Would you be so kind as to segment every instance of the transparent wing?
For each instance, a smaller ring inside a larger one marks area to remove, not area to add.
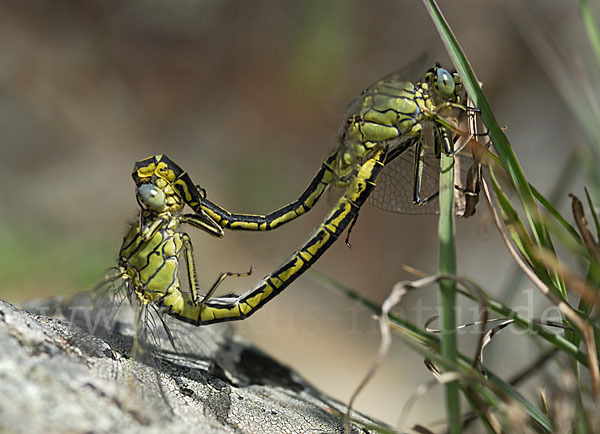
[[[102,338],[128,359],[123,372],[119,372],[117,376],[125,379],[136,393],[140,393],[144,400],[152,403],[154,411],[168,416],[172,409],[164,391],[160,376],[161,368],[160,348],[169,344],[171,334],[162,319],[162,313],[152,304],[141,304],[137,301],[133,292],[128,286],[132,283],[123,277],[122,271],[115,267],[107,272],[102,280],[92,293],[92,317],[95,325],[87,331]]]
[[[154,304],[140,305],[127,286],[130,282],[123,278],[121,271],[116,267],[108,270],[103,278],[93,291],[78,294],[76,303],[78,312],[77,325],[88,333],[98,336],[113,344],[117,344],[116,349],[127,357],[131,354],[135,360],[157,372],[161,370],[161,360],[167,359],[171,361],[188,357],[198,360],[211,359],[219,349],[205,346],[204,337],[210,327],[195,327],[168,316]],[[179,270],[182,286],[180,290],[187,293],[187,270],[184,262]],[[141,378],[142,374],[139,368],[127,367],[136,378]],[[150,378],[146,383],[158,383]],[[75,307],[72,301],[70,306]]]
[[[93,290],[79,293],[67,300],[63,300],[63,314],[69,320],[70,324],[74,325],[88,334],[97,336],[106,340],[119,329],[123,307],[129,305],[125,302],[126,296],[126,282],[118,268],[114,267],[106,271],[103,277]]]
[[[399,213],[410,214],[432,214],[439,213],[439,205],[437,197],[422,205],[414,204],[413,200],[415,176],[415,146],[411,146],[396,158],[387,164],[377,179],[376,187],[368,199],[369,203],[383,210]],[[427,147],[425,151],[423,173],[421,179],[421,187],[420,192],[421,198],[426,198],[438,192],[439,188],[440,163],[434,154],[433,149]],[[466,151],[455,156],[456,172],[456,185],[462,188],[468,171],[474,162]],[[464,204],[465,200],[464,193],[455,189],[456,213],[460,216],[464,210]]]
[[[155,337],[155,347],[160,348],[160,358],[171,363],[183,365],[192,365],[210,370],[215,360],[219,358],[219,354],[223,352],[223,348],[226,344],[223,333],[217,331],[217,327],[199,327],[188,324],[163,313],[155,322],[161,321],[160,326],[155,328],[160,334]],[[181,261],[179,270],[180,284],[179,290],[191,298],[189,283],[189,270],[185,261]]]
[[[416,214],[437,213],[439,208],[437,197],[422,205],[413,204],[414,183],[415,175],[415,146],[411,146],[399,156],[387,164],[377,180],[375,189],[367,201],[380,209],[399,213]],[[439,188],[439,161],[428,151],[425,156],[421,190],[421,197],[428,197],[436,193]]]

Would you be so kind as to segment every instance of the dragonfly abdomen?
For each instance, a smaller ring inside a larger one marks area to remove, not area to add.
[[[316,262],[321,255],[332,245],[356,216],[359,210],[375,187],[375,181],[383,166],[385,155],[384,151],[377,151],[373,157],[363,164],[355,177],[349,181],[346,191],[324,221],[317,227],[308,240],[281,265],[275,271],[268,275],[253,288],[239,296],[210,298],[200,305],[186,304],[183,311],[169,313],[179,319],[197,325],[204,325],[219,322],[244,319],[251,315],[286,288]]]

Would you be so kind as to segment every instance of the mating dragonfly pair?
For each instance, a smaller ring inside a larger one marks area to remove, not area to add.
[[[377,178],[384,167],[398,163],[405,181],[402,191],[412,191],[412,198],[399,198],[394,195],[394,178],[389,177],[375,192],[370,201],[381,208],[402,212],[431,212],[435,201],[440,168],[430,165],[441,152],[454,156],[454,138],[460,133],[457,126],[459,117],[474,110],[461,102],[462,86],[460,76],[438,66],[430,69],[420,82],[402,81],[397,74],[390,75],[368,88],[349,106],[338,148],[325,160],[313,180],[296,201],[267,215],[232,213],[207,199],[204,190],[195,184],[187,173],[163,154],[136,162],[133,173],[140,210],[139,221],[132,225],[123,242],[119,255],[119,263],[112,280],[120,279],[123,283],[117,287],[139,306],[150,306],[178,319],[198,326],[220,322],[245,319],[281,292],[318,260],[348,226],[354,225],[360,209],[374,191]],[[183,223],[200,229],[216,237],[223,237],[224,229],[262,231],[272,230],[308,212],[330,186],[342,187],[345,191],[323,222],[316,228],[307,241],[276,269],[252,288],[240,295],[213,296],[220,283],[229,276],[243,276],[251,273],[223,273],[204,295],[198,287],[190,237],[178,229]],[[182,255],[186,265],[189,290],[183,289],[178,272]],[[184,206],[189,206],[194,213],[183,214]],[[463,194],[476,195],[474,191],[461,190]],[[405,173],[407,165],[412,174]]]

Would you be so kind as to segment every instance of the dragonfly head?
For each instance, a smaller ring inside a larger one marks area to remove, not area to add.
[[[447,70],[438,65],[432,68],[426,73],[425,80],[439,98],[446,101],[455,102],[460,102],[460,94],[462,90],[462,80],[459,74],[455,72],[451,73]]]
[[[136,192],[138,203],[142,208],[155,213],[169,212],[174,213],[178,212],[183,208],[185,199],[182,196],[181,189],[177,187],[182,183],[181,179],[185,172],[173,163],[164,155],[158,155],[136,162],[132,175],[137,188]]]

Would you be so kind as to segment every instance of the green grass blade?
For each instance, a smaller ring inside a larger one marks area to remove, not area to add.
[[[571,343],[565,340],[562,336],[548,332],[540,325],[521,316],[510,308],[491,298],[482,291],[492,310],[505,317],[514,319],[516,326],[529,331],[534,335],[539,336],[557,348],[574,357],[582,363],[587,364],[586,355]],[[551,425],[546,416],[514,388],[488,369],[487,374],[490,381],[501,391],[521,404],[526,412],[544,432],[551,432]],[[418,343],[435,352],[439,352],[441,347],[440,338],[407,320],[392,313],[388,316],[392,322],[403,330],[406,335]],[[339,282],[315,270],[308,272],[321,283],[355,300],[376,315],[382,315],[380,306],[363,297],[355,291],[343,285]],[[457,366],[463,371],[470,372],[473,365],[473,360],[460,352]],[[472,300],[475,298],[472,294],[459,289],[458,292]],[[440,361],[445,363],[445,357]]]
[[[581,243],[581,238],[574,227],[569,223],[535,187],[530,184],[534,196],[538,201],[557,221],[575,240]]]
[[[594,223],[596,234],[596,238],[599,238],[600,234],[600,221],[591,197],[588,190],[586,188],[585,192],[586,194],[586,198],[590,212],[591,212]]]
[[[556,204],[560,204],[566,197],[575,177],[580,171],[580,152],[576,151],[572,151],[567,161],[563,166],[555,180],[554,186],[549,194],[547,199],[539,193],[535,187],[530,184],[533,194],[538,201],[564,228],[575,243],[581,244],[581,239],[575,229],[558,212],[555,208]],[[504,286],[503,293],[499,298],[509,305],[525,277],[525,275],[517,264],[513,264],[512,268]],[[546,220],[546,224],[549,230],[556,242],[569,242],[557,228],[553,226],[551,220]],[[488,157],[497,162],[500,167],[500,163],[495,155],[488,153]],[[496,351],[497,347],[493,347],[492,352]],[[556,240],[557,235],[560,239]]]
[[[600,30],[599,32],[597,21],[594,16],[589,4],[587,0],[580,0],[579,3],[582,19],[590,44],[593,50],[599,67],[600,67]]]
[[[529,320],[508,306],[492,297],[474,282],[470,282],[472,286],[477,288],[484,296],[491,310],[504,317],[514,319],[517,326],[524,330],[528,330],[533,334],[540,337],[570,357],[574,358],[585,366],[587,366],[586,354],[560,335],[549,332],[540,324]],[[379,305],[370,301],[351,289],[315,270],[308,272],[321,283],[355,300],[376,315],[381,315],[381,309]],[[420,343],[431,348],[438,348],[441,344],[439,338],[433,334],[394,314],[390,314],[390,319]],[[478,302],[470,292],[458,288],[457,292],[471,300]]]
[[[497,180],[492,170],[491,173],[492,184],[496,195],[498,206],[500,210],[502,218],[511,238],[522,256],[538,277],[555,292],[557,292],[550,279],[545,266],[540,260],[538,251],[535,244],[528,233],[518,214],[500,187]]]
[[[554,250],[548,231],[543,223],[536,205],[533,194],[513,151],[505,135],[497,122],[474,73],[458,42],[435,1],[436,0],[422,0],[438,31],[454,64],[460,73],[465,87],[471,99],[480,110],[481,117],[487,128],[494,147],[517,193],[537,244],[553,252]],[[551,270],[549,273],[552,277],[554,284],[560,291],[562,297],[566,299],[566,290],[560,277]]]
[[[441,159],[441,168],[439,198],[440,211],[438,232],[439,236],[439,267],[440,273],[452,276],[456,275],[456,261],[454,197],[455,181],[454,158],[442,152]],[[445,279],[440,281],[440,294],[442,337],[442,354],[450,364],[455,365],[458,357],[456,330],[456,310],[455,306],[456,294],[456,284],[454,280]],[[460,413],[459,384],[456,380],[446,384],[446,401],[448,429],[450,433],[461,433]]]
[[[586,277],[586,281],[597,293],[600,286],[600,266],[591,258],[590,265]],[[600,228],[600,223],[591,197],[587,189],[585,190],[588,206],[593,218],[596,234],[596,239],[598,239]],[[594,303],[587,303],[582,296],[579,302],[578,309],[581,312],[588,318],[591,314],[594,307]]]
[[[486,296],[486,300],[491,310],[504,317],[514,319],[516,325],[520,327],[524,330],[528,330],[533,334],[540,337],[569,356],[574,358],[585,366],[587,366],[587,355],[571,342],[566,339],[561,335],[549,332],[541,325],[522,316],[511,308],[484,293]],[[459,290],[462,295],[476,301],[474,297],[469,293]]]

